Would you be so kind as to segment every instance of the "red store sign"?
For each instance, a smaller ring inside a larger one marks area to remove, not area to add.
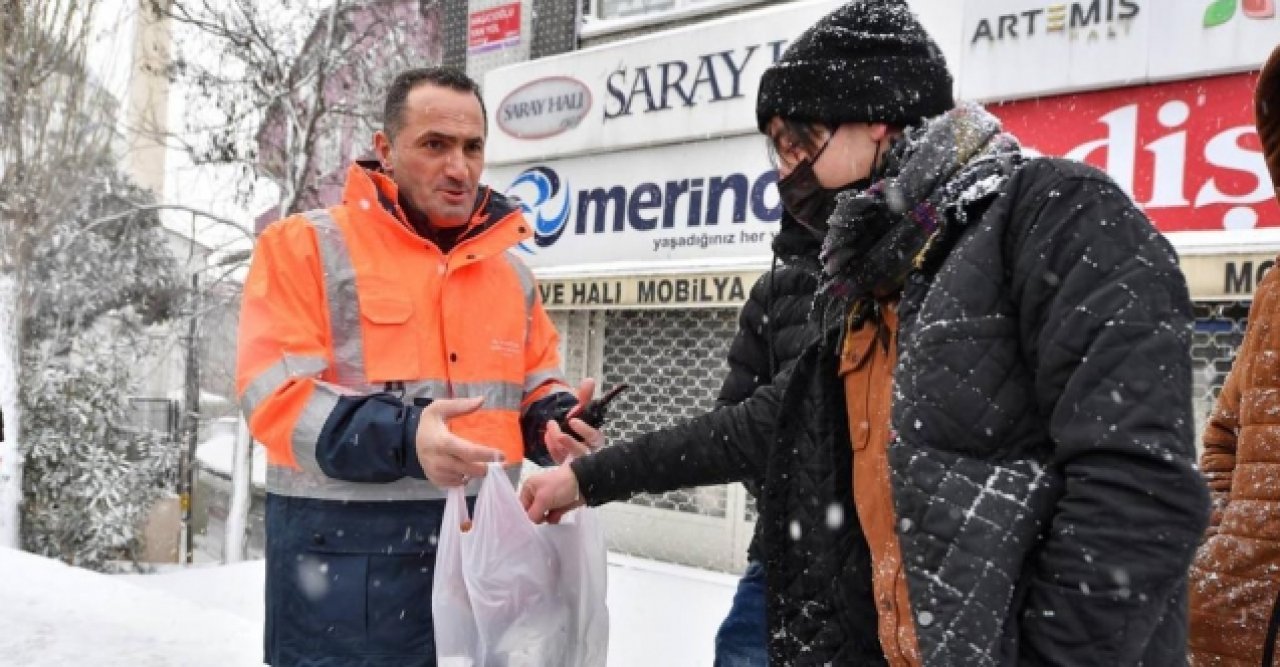
[[[1162,232],[1240,230],[1280,226],[1280,209],[1269,177],[1254,124],[1253,103],[1256,72],[1023,101],[987,107],[1028,147],[1041,153],[1079,159],[1104,169],[1139,203]]]
[[[520,41],[521,23],[521,2],[513,2],[499,6],[474,12],[469,15],[468,50],[470,54],[481,53],[511,46]]]

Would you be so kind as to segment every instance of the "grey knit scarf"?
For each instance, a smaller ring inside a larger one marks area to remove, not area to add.
[[[1017,139],[1003,131],[998,119],[976,104],[961,104],[952,110],[907,130],[890,146],[877,181],[867,190],[839,194],[820,255],[824,269],[819,289],[827,315],[843,317],[852,311],[854,323],[859,323],[876,300],[897,295],[911,270],[934,270],[968,223],[973,205],[995,196],[1023,159]]]

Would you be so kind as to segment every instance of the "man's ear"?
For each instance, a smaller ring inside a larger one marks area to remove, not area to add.
[[[891,130],[890,126],[884,123],[871,123],[868,125],[870,138],[875,142],[878,143],[884,140],[890,134]]]
[[[373,140],[374,148],[382,168],[386,172],[390,173],[392,164],[391,155],[391,141],[387,134],[383,131],[377,131],[374,135]]]

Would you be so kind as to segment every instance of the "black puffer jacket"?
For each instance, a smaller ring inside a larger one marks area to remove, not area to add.
[[[739,327],[728,353],[729,368],[716,401],[716,408],[739,403],[750,397],[758,387],[771,383],[782,370],[790,367],[803,351],[806,340],[805,329],[820,271],[817,257],[821,244],[819,237],[784,213],[779,232],[772,244],[774,256],[772,269],[760,277],[753,286],[739,316]],[[758,521],[748,554],[750,560],[757,561],[762,558],[759,548],[762,523]],[[749,492],[757,498],[763,479],[743,480]]]
[[[716,402],[717,407],[739,403],[749,398],[759,386],[770,383],[774,377],[799,357],[806,341],[804,331],[810,312],[820,270],[817,257],[821,244],[820,238],[784,213],[778,236],[773,240],[774,263],[770,271],[762,275],[753,286],[739,316],[739,329],[730,347],[728,358],[729,368]]]
[[[922,659],[927,665],[1102,664],[1173,665],[1185,661],[1186,570],[1207,518],[1207,491],[1193,464],[1189,295],[1172,249],[1106,175],[1085,165],[1048,159],[1030,161],[1016,172],[933,274],[911,274],[902,297],[890,459],[896,512]],[[867,552],[852,503],[850,453],[843,390],[834,368],[839,335],[814,333],[813,341],[790,372],[743,403],[573,462],[584,496],[595,505],[638,493],[766,476],[761,508],[768,576],[772,663],[781,665],[874,664],[880,661]]]

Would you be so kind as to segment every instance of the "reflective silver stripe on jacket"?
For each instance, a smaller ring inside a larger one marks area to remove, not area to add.
[[[360,309],[355,272],[343,232],[327,209],[317,209],[303,214],[315,230],[321,257],[326,299],[328,305],[330,336],[334,357],[333,379],[339,384],[352,387],[366,383]]]
[[[524,392],[521,386],[513,383],[493,382],[478,382],[476,383],[453,383],[452,388],[453,398],[471,398],[479,396],[485,399],[481,409],[519,411]]]
[[[525,342],[527,347],[532,332],[534,309],[537,302],[537,285],[535,276],[529,268],[513,253],[506,253],[505,257],[519,278],[521,287],[524,292],[526,313],[526,331]],[[536,390],[548,381],[556,381],[565,386],[561,389],[555,389],[547,395],[561,391],[573,394],[572,390],[568,388],[563,375],[563,370],[556,369],[529,374],[524,378],[523,394],[526,395]],[[524,404],[522,395],[520,403]]]
[[[269,465],[267,472],[267,487],[270,493],[286,496],[341,501],[395,501],[444,499],[448,493],[429,481],[411,478],[403,478],[394,482],[374,484],[351,482],[330,478],[320,473],[276,465]],[[505,469],[514,487],[519,483],[521,467],[517,465]],[[477,495],[482,479],[473,479],[467,485],[467,495]]]
[[[450,383],[440,380],[420,380],[405,383],[403,401],[410,404],[414,398],[429,398],[434,399],[483,397],[485,401],[481,409],[512,410],[519,410],[523,394],[522,388],[517,384],[500,382]]]
[[[519,279],[525,298],[526,316],[531,318],[537,295],[537,286],[535,278],[531,270],[517,257],[511,252],[507,252],[503,256],[512,267]]]
[[[355,394],[351,389],[317,380],[314,384],[314,390],[295,423],[291,438],[291,447],[295,460],[300,467],[315,474],[323,474],[318,464],[316,453],[319,438],[324,425],[336,406],[340,396]]]
[[[405,403],[411,403],[414,398],[424,398],[437,399],[449,397],[449,390],[447,381],[441,380],[425,379],[427,380],[417,380],[405,383],[405,393],[403,399]]]
[[[327,361],[320,357],[311,356],[285,355],[281,359],[258,374],[249,384],[242,393],[239,400],[242,413],[251,417],[257,407],[288,381],[298,377],[312,377],[327,369]]]
[[[525,376],[523,389],[525,393],[533,392],[544,384],[550,381],[565,384],[563,377],[563,371],[558,368],[532,373]]]

